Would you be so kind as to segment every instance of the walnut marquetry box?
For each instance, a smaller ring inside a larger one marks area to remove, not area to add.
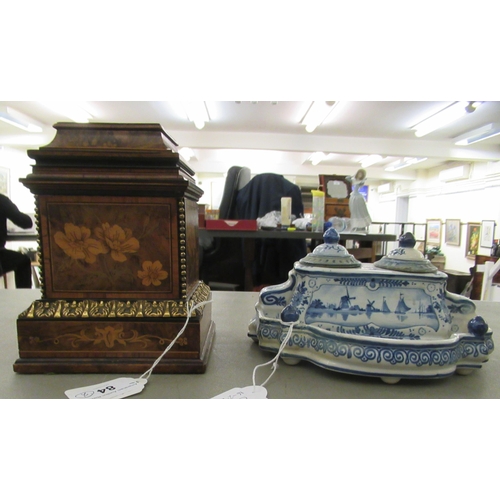
[[[32,173],[20,181],[35,195],[41,259],[42,297],[20,315],[17,322],[19,357],[13,368],[18,373],[142,373],[147,371],[181,329],[187,318],[189,307],[211,299],[210,289],[198,279],[198,201],[203,192],[195,184],[192,171],[180,158],[175,143],[158,124],[85,124],[59,123],[54,126],[58,132],[51,144],[28,153],[36,162]],[[156,367],[153,373],[201,373],[205,371],[215,332],[209,303],[193,311],[186,330]]]

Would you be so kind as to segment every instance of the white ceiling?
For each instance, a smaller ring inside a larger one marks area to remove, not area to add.
[[[175,103],[155,101],[90,101],[82,103],[93,116],[92,122],[160,123],[168,134],[181,146],[191,147],[196,156],[188,162],[197,174],[224,173],[233,165],[249,166],[253,173],[278,172],[292,176],[316,176],[323,173],[353,174],[360,167],[359,160],[370,154],[381,154],[385,159],[381,165],[367,168],[370,179],[388,180],[416,178],[416,170],[452,165],[456,162],[500,161],[500,136],[469,146],[455,146],[453,138],[489,123],[500,122],[500,101],[485,101],[475,112],[466,115],[450,125],[420,138],[415,137],[412,126],[449,105],[454,101],[341,101],[338,111],[309,134],[300,122],[311,101],[267,101],[253,102],[217,101],[207,102],[211,120],[201,131],[178,112]],[[27,133],[0,121],[0,145],[23,149],[33,149],[50,143],[55,134],[53,123],[70,120],[51,111],[36,101],[2,101],[0,107],[8,106],[33,118],[42,125],[43,133]],[[428,159],[414,167],[391,172],[385,171],[383,167],[401,157],[427,157]],[[315,166],[306,160],[316,150],[329,154],[328,160]]]

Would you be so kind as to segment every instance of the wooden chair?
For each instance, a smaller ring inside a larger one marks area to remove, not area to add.
[[[1,263],[0,264],[0,275],[3,279],[4,284],[4,288],[6,289],[8,288],[8,284],[7,273],[4,273]]]
[[[485,266],[486,262],[496,263],[498,261],[498,257],[492,257],[488,256],[476,255],[475,258],[475,266],[471,269],[472,279],[472,286],[470,298],[474,300],[482,300],[483,290],[483,281]],[[500,284],[500,273],[492,277],[492,283],[496,284]]]

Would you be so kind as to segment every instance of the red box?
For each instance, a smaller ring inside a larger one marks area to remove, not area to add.
[[[249,231],[257,231],[257,220],[220,220],[222,219],[214,220],[207,220],[205,221],[206,229],[219,230]]]

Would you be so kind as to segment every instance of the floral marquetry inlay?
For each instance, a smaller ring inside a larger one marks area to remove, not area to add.
[[[100,345],[110,349],[120,345],[125,347],[131,344],[139,344],[139,348],[149,348],[152,342],[156,342],[160,345],[170,343],[173,339],[167,339],[154,335],[140,335],[134,328],[126,332],[122,326],[107,326],[103,328],[96,328],[88,330],[82,330],[77,333],[68,333],[60,335],[56,337],[42,340],[38,337],[29,337],[30,344],[35,345],[49,342],[57,345],[61,345],[65,346],[67,344],[74,348],[80,347],[83,344]],[[185,346],[188,342],[186,338],[179,338],[175,343],[181,346]]]
[[[161,285],[161,281],[168,277],[168,272],[162,269],[162,264],[158,261],[153,262],[147,261],[142,264],[143,269],[137,272],[138,277],[142,279],[142,283],[144,286],[148,286],[152,285],[157,286]]]
[[[142,204],[98,203],[75,204],[63,201],[48,204],[49,226],[50,284],[53,291],[91,292],[98,295],[99,291],[142,292],[171,293],[174,289],[174,264],[178,250],[173,242],[171,220],[173,214],[172,202]]]

